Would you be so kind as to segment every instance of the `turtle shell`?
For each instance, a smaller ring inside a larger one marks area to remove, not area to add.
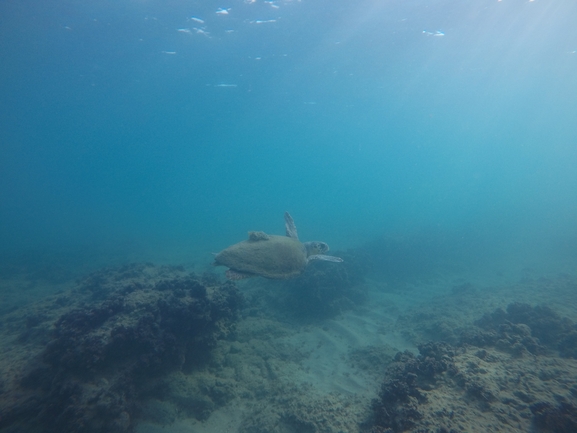
[[[287,279],[297,276],[305,269],[307,262],[307,255],[305,246],[297,239],[284,236],[268,235],[256,231],[257,235],[251,235],[249,239],[230,246],[215,256],[215,265],[221,265],[229,267],[233,271],[251,275],[257,275],[273,279]]]

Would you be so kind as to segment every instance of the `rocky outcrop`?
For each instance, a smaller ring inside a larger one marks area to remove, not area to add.
[[[94,432],[123,433],[131,430],[150,381],[174,370],[191,369],[205,361],[219,338],[226,337],[232,330],[243,298],[232,283],[216,284],[174,268],[148,265],[132,265],[98,272],[83,280],[74,291],[65,295],[71,308],[53,323],[48,343],[19,382],[19,389],[9,389],[4,392],[24,393],[28,396],[25,406],[3,407],[0,427],[18,423],[47,432]]]

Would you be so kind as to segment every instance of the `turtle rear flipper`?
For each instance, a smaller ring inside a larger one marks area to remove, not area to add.
[[[316,255],[312,255],[308,256],[307,261],[307,263],[312,260],[321,260],[333,262],[343,262],[343,259],[338,257],[325,255],[317,254]]]

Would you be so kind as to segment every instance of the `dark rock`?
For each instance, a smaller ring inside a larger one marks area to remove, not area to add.
[[[460,341],[463,344],[467,344],[481,348],[496,346],[499,336],[495,331],[487,331],[477,328],[476,328],[466,330],[461,334]]]
[[[475,323],[480,329],[467,330],[461,334],[461,342],[479,347],[495,346],[501,350],[509,352],[515,356],[522,356],[526,352],[536,355],[544,353],[548,349],[558,349],[561,355],[567,357],[577,357],[577,326],[570,319],[561,317],[547,306],[538,306],[534,307],[521,303],[513,303],[508,306],[506,311],[499,308],[490,314],[486,314]]]
[[[465,389],[468,395],[475,398],[479,400],[486,405],[495,401],[496,401],[496,396],[480,382],[475,380],[470,380],[465,384]]]
[[[383,431],[400,432],[412,429],[423,416],[418,406],[428,403],[426,391],[434,389],[437,376],[446,372],[450,374],[457,374],[457,369],[453,363],[454,349],[446,343],[427,343],[419,346],[420,354],[416,357],[410,352],[398,352],[394,359],[395,363],[388,369],[388,379],[383,384],[378,398],[373,403],[374,424],[371,431],[379,432]]]
[[[194,368],[207,360],[217,340],[231,333],[243,298],[232,282],[208,287],[194,277],[182,275],[181,271],[149,265],[134,265],[100,272],[91,276],[78,288],[78,292],[91,292],[93,301],[64,314],[55,322],[53,334],[36,367],[31,369],[21,381],[22,386],[36,392],[36,403],[31,411],[12,412],[13,423],[20,420],[25,415],[42,426],[43,432],[98,433],[122,433],[131,431],[139,411],[139,403],[150,380],[175,369]]]
[[[536,400],[536,397],[533,395],[532,394],[528,394],[522,391],[515,391],[514,394],[517,397],[522,401],[525,403],[531,403]]]
[[[532,307],[526,304],[520,303],[512,303],[507,308],[509,319],[512,323],[523,323],[530,327],[532,335],[552,347],[557,344],[561,336],[571,331],[574,327],[572,321],[566,318],[562,318],[548,306],[539,306]]]
[[[558,433],[573,433],[577,431],[577,407],[568,403],[561,403],[560,405],[556,406],[546,402],[539,402],[530,406],[530,409],[533,414],[533,420],[536,426],[542,431]]]
[[[558,344],[558,348],[561,356],[566,357],[577,358],[577,330],[573,329],[568,332],[561,337]]]

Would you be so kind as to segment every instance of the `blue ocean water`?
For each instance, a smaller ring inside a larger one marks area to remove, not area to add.
[[[377,398],[385,396],[391,360],[413,359],[409,353],[433,354],[438,362],[414,369],[426,375],[423,394],[401,391],[399,399],[428,400],[435,404],[398,410],[398,431],[425,415],[417,428],[526,431],[560,423],[558,414],[575,414],[577,209],[577,1],[568,0],[0,0],[0,353],[0,430],[113,431],[161,432],[352,431],[367,428]],[[283,235],[285,210],[294,217],[301,241],[324,240],[343,263],[315,260],[299,277],[285,281],[254,278],[227,284],[223,269],[210,266],[214,253],[244,239],[251,230]],[[432,387],[438,369],[450,373]],[[412,372],[403,379],[411,388],[417,376]]]
[[[206,260],[215,252],[244,238],[248,230],[283,233],[283,211],[291,211],[302,238],[325,240],[335,249],[354,248],[380,235],[434,230],[453,234],[480,256],[500,250],[577,253],[577,9],[572,0],[291,1],[233,0],[205,1],[61,1],[3,0],[0,7],[0,250],[7,255],[33,250],[136,254],[139,259]]]

